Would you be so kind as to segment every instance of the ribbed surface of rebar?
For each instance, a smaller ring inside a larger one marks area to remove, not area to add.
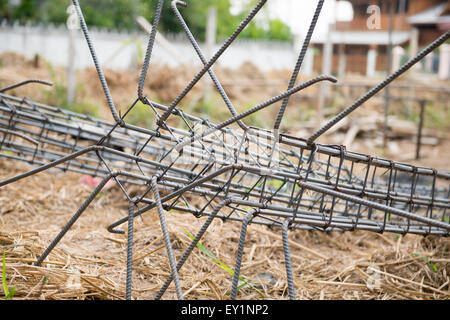
[[[311,23],[304,41],[298,58],[291,77],[287,90],[289,90],[293,88],[297,79],[300,69],[311,39],[314,30],[322,8],[324,0],[319,0]],[[274,130],[279,130],[283,116],[289,101],[290,96],[284,98],[278,114],[274,126]]]
[[[172,10],[202,63],[202,68],[169,106],[150,100],[143,92],[157,33],[157,28],[162,15],[162,0],[158,1],[135,99],[123,115],[118,115],[77,0],[73,1],[114,122],[103,120],[7,94],[8,90],[30,83],[50,84],[37,78],[0,88],[0,157],[6,161],[21,161],[36,167],[18,175],[0,179],[0,188],[53,168],[101,178],[100,182],[36,261],[36,266],[41,264],[109,181],[113,182],[129,205],[128,214],[108,226],[108,232],[125,233],[120,227],[128,223],[125,297],[131,300],[132,278],[133,219],[156,208],[167,253],[169,276],[154,298],[161,299],[173,280],[177,298],[183,299],[179,272],[215,219],[234,221],[241,226],[230,298],[236,298],[247,229],[249,223],[272,227],[281,232],[289,298],[296,299],[289,240],[289,236],[296,230],[337,231],[363,231],[444,236],[450,235],[450,173],[353,152],[342,146],[315,143],[316,139],[448,39],[450,32],[446,32],[407,63],[306,139],[285,134],[278,130],[290,97],[300,91],[321,81],[337,82],[334,77],[323,75],[295,86],[301,65],[324,1],[319,1],[290,80],[287,90],[238,114],[219,80],[211,68],[265,4],[267,0],[261,0],[208,62],[177,7],[180,1],[172,1]],[[231,114],[230,118],[217,124],[208,119],[189,114],[176,107],[184,97],[207,72]],[[165,212],[191,214],[198,218],[208,217],[177,263],[172,248]],[[246,126],[241,120],[279,101],[283,101],[273,130]],[[139,100],[148,107],[146,116],[157,119],[156,128],[143,128],[127,122]],[[176,117],[180,125],[172,126],[165,122],[169,116]]]
[[[399,69],[389,76],[384,80],[365,94],[364,96],[359,99],[354,103],[345,109],[310,136],[307,141],[309,144],[313,142],[320,136],[345,117],[356,109],[382,89],[384,88],[391,82],[409,69],[415,64],[420,61],[429,53],[435,49],[450,38],[450,31],[448,31],[430,44],[417,55],[406,63]]]

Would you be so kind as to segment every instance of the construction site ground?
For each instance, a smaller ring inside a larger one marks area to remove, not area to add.
[[[32,265],[77,209],[92,191],[92,187],[80,181],[81,175],[51,170],[0,188],[0,248],[5,257],[5,279],[9,289],[15,288],[13,299],[125,299],[126,251],[127,235],[111,234],[106,229],[109,224],[127,215],[128,205],[118,187],[114,186],[99,195],[40,267]],[[359,231],[342,233],[298,230],[290,233],[291,254],[297,299],[396,299],[445,300],[450,298],[450,238]],[[216,219],[202,238],[201,244],[215,256],[215,260],[197,247],[180,272],[181,284],[185,299],[228,299],[232,276],[224,265],[233,270],[241,225]],[[288,299],[286,276],[281,236],[281,230],[249,225],[240,275],[250,283],[239,290],[237,299]],[[135,219],[135,240],[133,250],[133,299],[152,299],[170,273],[169,265],[156,209]],[[420,160],[415,159],[415,144],[411,137],[392,139],[389,147],[383,148],[378,133],[356,135],[346,149],[446,171],[450,167],[449,154],[448,124],[435,129],[428,123],[429,136],[434,135],[438,140],[422,146]],[[63,104],[65,97],[65,69],[50,66],[43,61],[35,62],[13,54],[2,54],[0,58],[0,86],[6,85],[30,78],[38,78],[55,82],[55,87],[48,88],[32,85],[11,91],[14,95],[53,105]],[[219,79],[232,84],[226,89],[240,112],[286,89],[290,74],[286,72],[264,74],[250,64],[237,71],[222,69],[215,70]],[[166,66],[154,66],[150,71],[145,93],[153,99],[164,102],[172,101],[198,69],[178,69],[176,74]],[[76,104],[79,112],[93,112],[100,118],[111,119],[94,68],[78,72]],[[187,233],[195,234],[205,220],[188,214],[165,212],[176,259],[180,257],[191,241]],[[106,70],[106,77],[117,106],[123,110],[135,99],[139,69],[128,72]],[[208,101],[203,98],[207,84],[202,81],[185,101],[186,112],[210,115],[220,120],[229,116],[223,102],[216,108],[207,106],[216,102],[215,94]],[[31,169],[29,165],[0,158],[0,181]],[[315,120],[311,117],[303,122],[288,121],[284,129],[291,134],[310,134]],[[276,105],[251,118],[254,125],[269,126],[277,111]],[[319,138],[321,143],[333,143],[346,137],[346,130]],[[355,113],[355,118],[371,111],[382,112],[377,104],[368,104]],[[307,102],[293,99],[287,116],[297,113],[307,114],[297,110]],[[172,284],[162,299],[176,299],[175,288]],[[261,90],[264,80],[276,85],[269,90]],[[309,106],[309,112],[314,112],[314,106]]]

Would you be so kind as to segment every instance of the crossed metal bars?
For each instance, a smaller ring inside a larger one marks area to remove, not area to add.
[[[108,227],[109,232],[124,233],[118,226],[128,223],[126,298],[131,299],[132,278],[133,219],[153,208],[157,209],[170,266],[171,274],[156,296],[159,300],[173,280],[178,298],[182,299],[179,270],[215,218],[239,221],[242,226],[230,297],[236,298],[240,267],[248,224],[254,223],[277,227],[282,231],[287,280],[290,298],[296,298],[289,252],[288,231],[296,229],[327,231],[336,230],[343,231],[364,230],[379,232],[449,235],[450,229],[449,218],[450,196],[448,184],[450,173],[410,165],[348,151],[342,146],[314,143],[318,137],[450,37],[450,32],[445,33],[416,56],[357,101],[332,119],[309,138],[303,139],[279,133],[279,127],[291,95],[320,81],[337,81],[332,76],[320,76],[295,87],[298,72],[324,1],[319,1],[307,36],[302,48],[287,91],[238,114],[211,67],[268,0],[261,0],[212,58],[208,62],[178,10],[177,5],[187,5],[179,1],[172,1],[172,9],[204,66],[174,101],[168,107],[152,101],[143,93],[158,24],[162,13],[162,0],[158,3],[138,87],[138,97],[123,115],[116,110],[79,5],[77,0],[73,0],[109,106],[114,123],[4,94],[8,90],[30,82],[24,82],[0,89],[0,156],[30,163],[39,167],[22,174],[0,181],[0,187],[54,167],[99,177],[101,181],[39,258],[35,265],[40,265],[108,182],[112,179],[122,191],[129,204],[128,214]],[[185,113],[177,106],[207,71],[231,113],[231,118],[218,124]],[[173,253],[165,215],[166,210],[191,213],[197,217],[208,217],[181,258],[177,262]],[[283,102],[273,130],[249,127],[242,121],[248,116],[279,101]],[[148,106],[148,115],[156,119],[156,129],[141,128],[125,121],[139,100]],[[169,117],[177,118],[184,128],[180,129],[168,124]],[[139,190],[131,197],[130,186]],[[235,122],[240,129],[231,128]]]

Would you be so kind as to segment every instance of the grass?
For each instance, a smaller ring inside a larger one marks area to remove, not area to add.
[[[213,122],[218,123],[227,120],[233,116],[219,94],[213,90],[205,97],[192,102],[191,106],[186,109],[186,112],[195,114],[201,117],[207,118]],[[270,113],[273,108],[269,107],[268,108],[252,114],[242,120],[246,125],[264,128],[269,127],[274,119],[271,119]],[[238,114],[247,111],[261,102],[252,97],[246,97],[245,99],[238,102],[232,101],[235,108]],[[275,105],[271,106],[275,108]]]
[[[228,110],[222,99],[218,93],[212,90],[211,92],[204,97],[198,100],[193,102],[193,104],[189,107],[188,111],[192,111],[196,114],[209,119],[214,122],[215,121],[220,122],[225,120],[232,116]]]
[[[150,106],[144,104],[140,101],[138,101],[131,111],[126,115],[125,121],[133,125],[140,126],[144,127],[148,129],[151,129],[155,121],[155,118],[154,113]]]
[[[438,103],[433,103],[432,101],[428,101],[425,106],[424,123],[424,128],[448,129],[450,121],[450,112],[448,108],[447,109],[443,107]],[[420,108],[418,103],[414,103],[411,108],[409,102],[404,102],[400,110],[392,108],[390,115],[396,115],[399,119],[411,121],[418,125],[420,118]]]
[[[64,84],[63,80],[63,76],[61,74],[57,74],[50,63],[47,63],[47,69],[50,75],[51,80],[54,84],[51,90],[48,91],[45,99],[46,99],[45,103],[54,106],[63,108],[77,113],[86,114],[90,115],[94,117],[98,117],[99,115],[100,106],[96,104],[91,102],[86,96],[84,87],[82,83],[77,83],[75,98],[75,101],[69,105],[67,98],[67,88]],[[76,97],[84,97],[81,102]]]
[[[67,106],[66,108],[74,112],[78,113],[87,114],[98,118],[99,116],[99,107],[97,104],[93,103],[88,100],[86,100],[81,103],[75,103],[71,106]]]
[[[6,269],[5,256],[5,252],[3,252],[2,275],[2,284],[5,297],[5,300],[9,300],[13,299],[16,288],[14,287],[10,290],[7,284],[6,279]]]
[[[450,118],[450,113],[448,109],[436,107],[431,103],[432,104],[427,104],[425,111],[425,117],[424,121],[425,123],[425,127],[444,129],[448,129],[449,128]]]
[[[49,62],[46,65],[48,71],[50,75],[50,78],[53,83],[52,89],[47,92],[46,100],[45,103],[50,105],[62,107],[67,108],[67,92],[66,88],[63,84],[63,80],[61,75],[56,73],[53,67]]]
[[[428,265],[431,270],[436,273],[438,270],[437,266],[431,262],[429,258],[426,256],[421,254],[413,253],[412,255],[416,257],[422,257]]]
[[[222,262],[216,257],[205,247],[199,242],[198,241],[197,246],[208,258],[209,258],[212,263],[221,268],[227,272],[232,276],[234,276],[234,270],[229,267],[224,263]],[[248,285],[250,287],[263,297],[265,298],[265,295],[261,291],[256,288],[249,282],[243,277],[240,274],[239,279],[243,282],[239,287],[238,285],[237,291]],[[189,231],[185,230],[185,231],[191,240],[194,240],[194,237]]]

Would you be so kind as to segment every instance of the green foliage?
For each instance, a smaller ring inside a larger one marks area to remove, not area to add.
[[[431,260],[426,256],[422,254],[413,253],[412,256],[419,257],[423,258],[424,260],[428,265],[431,270],[436,273],[438,270],[437,266],[431,262]]]
[[[49,62],[46,65],[48,71],[50,75],[50,78],[53,83],[51,90],[47,91],[47,94],[45,103],[56,106],[67,108],[67,94],[65,86],[63,84],[63,78],[61,75],[57,75],[53,67]]]
[[[269,40],[288,41],[292,41],[292,35],[290,27],[285,24],[279,19],[269,20],[268,24],[263,24],[261,25],[253,20],[242,33],[240,36],[243,38],[264,39]]]
[[[112,29],[136,29],[137,27],[134,21],[134,17],[139,14],[142,15],[149,15],[147,1],[141,0],[103,0],[99,1],[85,0],[78,0],[83,10],[83,14],[88,25],[92,25]],[[67,19],[67,7],[73,3],[69,0],[22,0],[18,6],[14,7],[5,0],[0,0],[0,10],[2,17],[10,18],[25,21],[53,22],[54,23],[65,23]]]
[[[46,23],[51,22],[57,24],[62,24],[66,23],[68,16],[67,9],[71,2],[72,1],[60,0],[47,0],[43,1],[38,9],[31,18],[32,20],[45,22]],[[79,2],[84,3],[84,1],[82,0]]]
[[[262,128],[267,128],[269,124],[272,119],[268,119],[270,118],[264,116],[263,110],[258,112],[248,115],[244,120],[247,125]],[[255,105],[251,105],[246,109],[249,109]]]
[[[269,179],[267,180],[266,181],[266,186],[271,187],[275,190],[277,190],[282,187],[283,183],[283,181],[282,180],[274,179]]]
[[[429,128],[448,129],[450,122],[450,110],[447,108],[442,108],[441,103],[436,103],[429,99],[426,104],[424,118],[424,127]],[[414,122],[418,124],[420,120],[420,109],[418,104],[414,104],[411,108],[409,102],[404,102],[402,105],[402,110],[399,116],[402,120],[403,119]],[[396,114],[393,110],[392,115]]]
[[[215,92],[209,92],[209,94],[202,98],[194,102],[190,108],[197,114],[210,117],[217,121],[222,121],[226,119],[230,114],[228,111],[228,109],[222,108],[218,110],[217,106],[221,104],[219,95]]]
[[[239,22],[237,18],[230,13],[230,9],[231,5],[229,0],[222,0],[214,1],[216,0],[193,1],[191,0],[186,8],[180,8],[180,11],[192,32],[198,40],[204,40],[206,35],[206,29],[207,17],[209,8],[213,5],[217,8],[217,39],[223,39],[231,35],[234,30],[238,25]]]
[[[0,16],[2,17],[9,18],[9,11],[8,4],[8,0],[0,0]]]
[[[424,126],[430,128],[449,128],[450,120],[450,110],[447,108],[443,108],[432,103],[428,103],[426,107],[425,112]],[[419,120],[419,110],[417,110],[417,124]]]
[[[74,112],[78,113],[87,114],[98,118],[100,108],[98,105],[85,98],[81,101],[76,101],[72,104],[69,105],[67,98],[67,87],[63,83],[63,76],[56,73],[53,67],[50,63],[47,63],[47,69],[49,72],[51,80],[54,84],[51,89],[52,90],[47,91],[46,96],[45,103],[51,105],[67,109]],[[75,96],[81,97],[85,97],[83,84],[79,83],[78,82],[76,90],[78,94]]]
[[[149,106],[144,104],[140,101],[138,101],[131,111],[126,115],[125,121],[130,124],[138,126],[142,126],[146,128],[151,129],[155,119],[153,111]]]
[[[12,18],[18,20],[27,20],[31,18],[37,10],[37,5],[36,1],[30,0],[22,0],[20,4],[17,6],[12,15]]]
[[[162,14],[160,21],[159,29],[165,31],[175,33],[181,32],[182,29],[178,22],[176,17],[172,14],[167,14],[168,12],[172,12],[171,7],[171,1],[164,1],[163,5]],[[150,12],[149,16],[144,16],[153,24],[154,17],[154,13],[156,10],[158,0],[148,0],[147,3],[147,7]]]
[[[152,23],[158,0],[79,0],[87,24],[110,29],[120,29],[135,30],[139,29],[134,20],[137,15],[144,16]],[[197,40],[205,41],[207,15],[209,7],[213,5],[217,8],[217,37],[219,41],[230,36],[244,18],[250,11],[255,4],[253,0],[244,5],[241,13],[234,15],[230,12],[231,5],[229,0],[204,0],[200,1],[186,0],[189,5],[185,8],[180,6],[179,10]],[[22,0],[18,6],[12,6],[9,0],[0,0],[0,18],[5,18],[26,21],[53,23],[61,24],[67,21],[67,8],[72,2],[68,0]],[[241,34],[240,38],[252,38],[288,41],[292,39],[291,29],[281,21],[277,19],[271,20],[267,19],[262,23],[251,22]],[[179,33],[183,31],[171,9],[171,1],[166,0],[163,4],[163,14],[161,18],[159,29],[164,32]]]
[[[99,109],[100,107],[96,104],[88,100],[86,100],[80,103],[75,103],[71,106],[67,105],[66,108],[74,112],[84,114],[90,115],[94,117],[99,117]]]
[[[280,20],[278,19],[274,19],[269,22],[269,33],[268,38],[270,39],[283,40],[288,41],[292,40],[292,35],[290,27],[285,24]]]
[[[14,286],[10,291],[6,281],[6,269],[5,256],[5,252],[3,252],[2,274],[2,281],[3,289],[5,297],[5,300],[13,299],[16,289]]]
[[[138,14],[143,15],[148,14],[146,8],[145,1],[127,0],[103,0],[101,1],[80,1],[87,24],[98,26],[110,29],[130,29],[137,28],[133,18]]]

